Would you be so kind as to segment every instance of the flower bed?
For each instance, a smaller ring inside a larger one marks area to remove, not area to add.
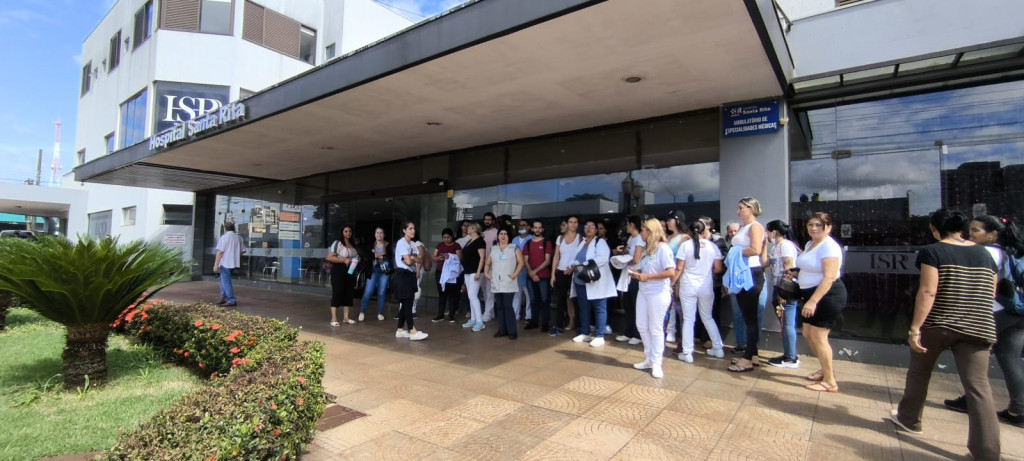
[[[315,424],[325,408],[322,384],[325,348],[320,342],[296,342],[298,331],[277,320],[243,315],[206,304],[181,305],[152,301],[126,310],[113,325],[117,330],[152,344],[168,358],[211,379],[211,385],[185,397],[175,406],[161,412],[137,429],[120,435],[116,446],[104,453],[105,459],[295,459],[301,454],[304,444],[313,438]]]

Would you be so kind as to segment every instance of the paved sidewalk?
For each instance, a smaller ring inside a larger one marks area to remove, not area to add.
[[[885,419],[902,395],[905,369],[837,361],[840,394],[821,394],[803,389],[805,375],[818,368],[816,360],[805,356],[800,370],[782,370],[765,365],[751,373],[727,373],[728,362],[698,355],[693,365],[666,356],[662,381],[630,366],[643,358],[641,346],[628,346],[612,341],[600,349],[570,342],[567,335],[552,338],[535,330],[521,331],[516,341],[493,337],[495,324],[475,334],[455,323],[431,323],[433,310],[422,313],[415,325],[431,336],[422,342],[394,338],[395,320],[377,321],[375,311],[361,324],[329,327],[328,296],[279,292],[236,286],[240,312],[282,318],[303,329],[303,338],[320,340],[327,344],[326,392],[337,396],[337,404],[367,415],[318,433],[303,459],[582,459],[651,460],[655,459],[802,460],[929,460],[966,459],[967,416],[942,409],[942,400],[958,395],[960,387],[956,374],[935,373],[924,418],[924,434],[915,437],[898,432]],[[217,301],[220,290],[215,282],[185,282],[167,288],[157,298],[178,301]],[[1001,424],[1003,459],[1024,461],[1024,429]],[[1007,397],[1003,381],[992,381],[998,408],[1005,408]],[[768,358],[778,353],[762,351]]]

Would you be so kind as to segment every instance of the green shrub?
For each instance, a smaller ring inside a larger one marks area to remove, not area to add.
[[[325,349],[321,342],[296,342],[298,331],[277,320],[243,315],[206,304],[178,305],[154,301],[127,309],[113,326],[118,330],[152,344],[169,359],[177,361],[212,379],[211,386],[183,398],[176,406],[163,411],[137,429],[120,435],[117,445],[102,455],[108,459],[296,459],[302,451],[304,444],[313,438],[315,425],[326,405],[322,385]]]

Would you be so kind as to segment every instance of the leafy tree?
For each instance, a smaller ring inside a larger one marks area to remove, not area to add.
[[[87,384],[94,385],[103,384],[107,375],[106,350],[111,323],[130,305],[144,301],[163,288],[190,275],[190,264],[182,259],[182,251],[139,240],[122,245],[115,239],[98,239],[82,236],[76,245],[62,237],[47,236],[34,243],[19,239],[8,239],[0,244],[0,288],[18,296],[22,302],[46,317],[65,326],[67,330],[66,343],[62,354],[65,388],[74,389]]]

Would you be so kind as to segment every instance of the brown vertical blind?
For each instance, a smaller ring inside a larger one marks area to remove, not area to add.
[[[199,31],[200,7],[200,0],[164,0],[162,3],[162,9],[160,17],[161,21],[161,28],[178,30],[195,31]]]
[[[295,58],[300,58],[301,36],[301,24],[297,21],[274,11],[247,0],[244,5],[242,38]]]

